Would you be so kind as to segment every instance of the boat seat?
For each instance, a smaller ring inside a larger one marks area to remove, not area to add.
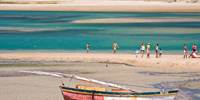
[[[106,88],[105,87],[95,86],[86,85],[78,84],[80,85],[76,85],[76,89],[90,90],[101,91],[106,91]]]

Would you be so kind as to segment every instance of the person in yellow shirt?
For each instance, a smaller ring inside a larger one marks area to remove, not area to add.
[[[148,43],[147,48],[147,58],[150,58],[150,43]]]

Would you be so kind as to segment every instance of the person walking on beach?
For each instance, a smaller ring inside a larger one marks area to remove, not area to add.
[[[150,43],[148,43],[147,48],[147,58],[151,59],[150,58]]]
[[[114,53],[115,55],[117,47],[119,48],[119,47],[115,41],[113,45]]]
[[[159,53],[158,48],[159,44],[157,44],[156,47],[156,58],[158,58]]]
[[[87,49],[87,54],[89,52],[90,44],[89,43],[86,45]]]
[[[143,42],[140,49],[142,53],[142,59],[143,57],[143,56],[145,49],[144,43]]]
[[[184,45],[184,57],[182,58],[187,58],[187,48],[185,43]]]

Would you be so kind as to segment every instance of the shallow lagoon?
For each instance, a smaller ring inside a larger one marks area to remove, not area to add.
[[[179,51],[183,49],[183,44],[187,44],[189,51],[194,43],[198,43],[197,44],[198,49],[200,46],[198,46],[200,42],[199,38],[200,36],[200,13],[195,12],[193,13],[153,13],[119,12],[77,12],[45,11],[0,11],[0,50],[52,50],[50,51],[58,50],[81,51],[86,49],[86,44],[90,43],[91,47],[90,49],[94,51],[112,50],[112,45],[116,40],[120,47],[119,51],[123,52],[135,50],[140,48],[141,43],[145,43],[146,46],[148,42],[151,43],[151,49],[154,50],[157,43],[160,44],[159,48],[161,48],[167,52],[171,50]],[[112,19],[111,22],[106,22],[105,19]],[[99,23],[98,20],[102,20]],[[127,20],[124,22],[121,20]]]

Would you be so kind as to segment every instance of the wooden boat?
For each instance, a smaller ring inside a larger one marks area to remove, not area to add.
[[[19,71],[21,72],[28,73],[32,73],[36,74],[52,76],[64,78],[68,78],[80,80],[86,82],[99,84],[109,86],[115,88],[115,89],[110,91],[106,91],[105,87],[94,86],[82,85],[78,85],[74,88],[73,88],[66,86],[62,83],[62,85],[58,87],[60,87],[64,100],[174,100],[179,90],[178,89],[167,91],[163,90],[158,92],[144,92],[136,91],[132,89],[127,88],[124,86],[119,86],[119,85],[107,82],[97,81],[99,80],[90,79],[82,77],[67,74],[57,73],[52,73],[36,71]]]
[[[60,86],[63,96],[65,100],[174,100],[178,91],[178,90],[179,89],[166,92],[134,92],[110,92],[104,91],[88,90],[72,88],[63,86]]]

